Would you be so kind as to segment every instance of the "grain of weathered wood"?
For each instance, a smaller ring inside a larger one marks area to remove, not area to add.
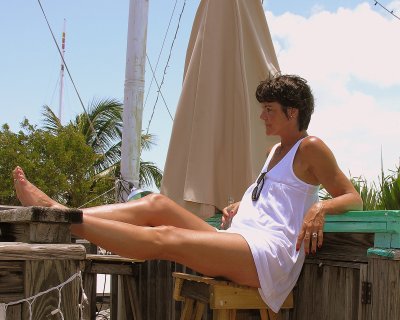
[[[357,320],[373,320],[369,317],[370,315],[370,311],[371,305],[369,304],[362,303],[361,295],[362,293],[362,283],[368,281],[368,265],[366,264],[361,264],[360,267],[360,273],[359,278],[360,276],[359,287],[360,296],[358,299],[358,309],[359,311]]]
[[[125,264],[133,263],[137,263],[144,262],[144,260],[127,258],[119,256],[120,255],[109,255],[91,254],[87,254],[86,256],[86,260],[88,261],[105,262],[116,263],[114,262],[121,263],[127,263]]]
[[[20,224],[12,223],[0,223],[0,228],[1,232],[0,241],[9,242],[20,242],[29,243],[30,231],[30,227],[28,223],[18,223]]]
[[[82,223],[82,211],[78,209],[64,209],[41,207],[33,206],[31,207],[18,207],[14,209],[0,211],[0,223],[21,223],[42,222],[65,223]]]
[[[44,259],[75,260],[84,260],[86,255],[84,247],[82,245],[68,244],[33,244],[21,243],[11,242],[13,243],[5,242],[0,242],[0,260],[12,260],[16,261],[21,260],[40,260]]]
[[[23,294],[23,269],[24,265],[23,262],[17,261],[0,261],[0,302],[9,302],[2,299],[2,295],[13,294],[17,293],[18,294]]]
[[[369,248],[367,252],[367,254],[368,258],[385,259],[396,260],[400,260],[400,250],[398,249],[378,248]]]
[[[97,283],[96,278],[96,274],[88,273],[84,272],[83,275],[83,284],[84,290],[88,300],[83,309],[84,319],[93,320],[95,320],[96,308],[96,285]]]
[[[22,206],[14,206],[0,205],[0,211],[6,210],[17,209],[21,207]]]
[[[388,282],[387,286],[388,290],[387,309],[389,313],[389,317],[393,319],[400,319],[400,289],[399,291],[400,285],[400,261],[388,261]]]
[[[372,285],[372,298],[371,319],[400,319],[400,308],[399,304],[400,298],[400,294],[399,290],[400,284],[400,276],[399,272],[400,268],[400,261],[396,260],[395,261],[391,260],[371,258],[369,262],[368,271],[368,278]]]
[[[25,266],[25,293],[26,297],[30,297],[36,294],[47,290],[58,285],[66,280],[79,271],[79,262],[70,260],[42,260],[40,261],[26,261]],[[80,281],[77,277],[75,280],[65,285],[62,291],[61,300],[62,311],[65,319],[79,319],[78,307],[80,288]],[[58,309],[59,294],[59,290],[54,290],[46,294],[36,298],[33,308],[32,320],[42,320],[47,318],[53,310]],[[23,317],[29,319],[29,311],[25,303],[23,307]]]
[[[129,300],[129,304],[132,312],[133,318],[133,319],[138,320],[142,320],[141,308],[140,308],[137,291],[137,287],[136,280],[132,277],[127,276],[123,276],[125,287],[127,288]]]
[[[294,309],[290,319],[302,320],[310,319],[310,314],[316,319],[332,320],[336,319],[351,320],[358,319],[359,278],[360,268],[353,268],[324,265],[310,264],[306,262],[303,269],[296,287],[294,290],[295,300]]]
[[[133,275],[134,273],[134,269],[133,271],[134,266],[130,265],[118,265],[114,264],[97,262],[92,262],[85,270],[85,272],[91,273],[104,274],[110,274],[110,275],[114,274],[119,275]]]
[[[71,243],[71,239],[70,224],[62,223],[63,224],[55,223],[40,223],[34,222],[30,223],[29,234],[29,243]]]
[[[110,300],[110,311],[111,319],[117,319],[118,315],[118,286],[119,288],[118,281],[118,276],[116,275],[111,275],[111,282],[110,289],[111,287]]]
[[[9,306],[7,309],[7,320],[21,320],[22,318],[22,306],[20,305],[17,305],[13,306]]]
[[[368,233],[344,233],[340,234],[334,233],[324,233],[324,241],[323,245],[321,249],[317,251],[315,257],[320,258],[328,258],[330,257],[337,261],[344,261],[367,262],[367,252],[368,248],[372,247],[374,243],[374,234]]]
[[[23,292],[19,292],[17,293],[0,293],[0,302],[3,303],[7,303],[20,300],[24,298],[24,294]]]

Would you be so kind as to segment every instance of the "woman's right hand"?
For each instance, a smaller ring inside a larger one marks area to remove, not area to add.
[[[235,203],[234,203],[226,207],[222,210],[221,228],[225,230],[229,228],[231,224],[232,219],[236,214],[240,205],[240,201]]]

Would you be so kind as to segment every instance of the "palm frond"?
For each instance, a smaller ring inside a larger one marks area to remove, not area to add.
[[[141,148],[142,152],[144,150],[149,151],[156,143],[156,136],[152,134],[148,133],[142,133],[141,138]]]
[[[58,133],[62,127],[60,120],[51,109],[48,105],[44,105],[43,107],[44,109],[42,113],[43,119],[43,124],[44,122],[43,129],[44,129],[54,135],[58,134]]]
[[[139,182],[141,187],[150,186],[154,183],[154,185],[158,188],[160,188],[163,173],[162,172],[154,163],[141,161],[140,164]]]

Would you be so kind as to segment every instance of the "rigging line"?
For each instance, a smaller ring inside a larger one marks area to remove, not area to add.
[[[146,105],[149,95],[152,86],[153,80],[154,79],[155,81],[155,72],[157,69],[164,46],[169,30],[171,23],[175,10],[178,0],[176,0],[175,3],[167,28],[160,51],[156,64],[155,69],[153,73],[153,77],[151,80],[146,97],[144,104],[144,108],[142,109],[145,109]],[[149,60],[148,57],[147,59]],[[150,65],[150,62],[149,63]]]
[[[180,22],[185,8],[186,2],[186,0],[184,0],[184,1],[181,12],[179,16],[177,27],[175,33],[173,40],[171,44],[169,55],[165,66],[163,75],[159,89],[158,93],[157,94],[156,100],[154,104],[151,116],[147,127],[147,131],[146,134],[148,134],[149,130],[154,114],[157,103],[161,92],[161,88],[164,83],[167,68],[172,54],[172,50],[176,39],[177,38],[177,34],[180,27]]]
[[[38,0],[38,2],[51,34],[60,56],[67,71],[69,77],[73,85],[75,91],[77,95],[84,112],[88,119],[89,125],[93,132],[95,136],[96,140],[99,145],[101,145],[98,137],[91,120],[87,112],[80,95],[74,82],[68,67],[60,49],[55,37],[48,20],[44,10],[40,1],[41,0]]]
[[[83,207],[92,202],[105,195],[109,193],[115,189],[115,185],[114,187],[103,193],[96,197],[92,199],[80,206],[79,205],[78,209],[84,208]]]
[[[146,53],[147,60],[151,69],[153,77],[152,76],[152,80],[154,79],[155,81],[161,96],[165,106],[172,121],[173,121],[173,118],[165,100],[165,99],[161,91],[161,88],[156,78],[155,74],[155,70],[153,70],[151,63],[147,54]]]
[[[377,4],[393,16],[399,20],[400,20],[400,17],[395,14],[394,15],[394,10],[390,10],[388,9],[383,5],[379,2],[375,0],[374,0],[375,4],[376,7]]]

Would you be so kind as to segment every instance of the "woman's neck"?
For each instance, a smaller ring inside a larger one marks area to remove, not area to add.
[[[293,146],[295,144],[301,139],[309,135],[307,133],[304,129],[303,131],[299,131],[293,134],[286,136],[281,136],[281,142],[279,150],[279,154],[283,152],[285,152],[291,149]]]

